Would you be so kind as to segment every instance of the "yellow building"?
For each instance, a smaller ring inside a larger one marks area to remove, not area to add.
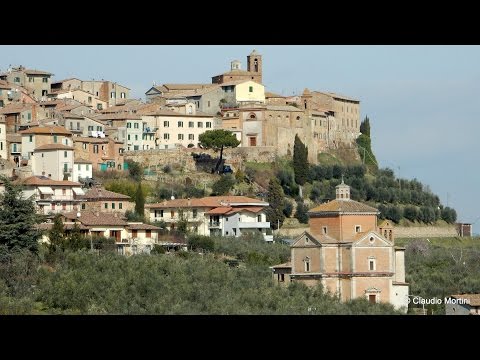
[[[326,291],[338,295],[343,302],[356,298],[363,297],[373,303],[384,302],[391,303],[398,309],[408,310],[408,285],[405,281],[404,248],[394,246],[393,226],[388,220],[377,225],[378,210],[369,206],[350,199],[350,187],[342,182],[336,189],[336,199],[309,210],[309,229],[297,238],[291,246],[291,262],[272,267],[274,279],[280,283],[287,283],[291,281],[299,281],[311,286],[321,283]]]

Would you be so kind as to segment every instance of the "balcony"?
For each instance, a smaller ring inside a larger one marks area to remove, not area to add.
[[[146,134],[152,134],[157,133],[155,132],[159,129],[157,127],[153,128],[148,127],[144,127],[143,129],[143,133]]]
[[[270,222],[238,222],[238,228],[242,229],[253,228],[270,228]]]
[[[212,221],[210,222],[209,223],[209,228],[219,228],[220,226],[220,222],[218,221]]]

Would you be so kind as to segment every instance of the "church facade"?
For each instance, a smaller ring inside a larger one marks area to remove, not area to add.
[[[350,187],[342,182],[336,189],[336,199],[309,210],[309,230],[300,235],[291,246],[291,259],[289,263],[272,266],[274,280],[280,283],[288,283],[292,281],[299,281],[311,286],[321,283],[326,291],[338,295],[342,302],[356,298],[363,297],[372,303],[387,302],[393,304],[395,308],[407,310],[409,286],[405,281],[404,248],[394,246],[394,233],[391,221],[386,220],[378,224],[378,210],[369,206],[350,199]]]

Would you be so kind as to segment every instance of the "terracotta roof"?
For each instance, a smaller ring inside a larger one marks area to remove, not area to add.
[[[318,93],[323,95],[327,95],[332,97],[356,102],[359,102],[359,100],[355,99],[342,95],[331,92],[325,92],[317,91],[313,91],[313,93]]]
[[[12,103],[11,103],[2,108],[0,108],[0,114],[6,114],[19,113],[27,110],[31,110],[33,105],[34,104]]]
[[[105,120],[128,120],[126,119],[133,120],[141,120],[141,116],[140,115],[125,113],[127,112],[125,112],[121,113],[103,114],[95,117],[96,119]]]
[[[231,75],[249,75],[247,76],[256,75],[261,75],[259,74],[251,73],[251,72],[244,70],[232,70],[215,76],[213,77],[224,75],[222,76]]]
[[[76,80],[83,81],[77,78],[66,78],[68,79],[59,80],[51,83],[53,84],[51,85],[65,82],[72,80]]]
[[[255,213],[257,213],[265,209],[263,208],[265,207],[257,207],[251,206],[253,207],[239,207],[231,208],[233,209],[226,214],[228,215],[243,211],[247,211]]]
[[[81,216],[80,216],[79,220],[83,225],[90,226],[106,226],[110,225],[117,226],[126,226],[127,222],[124,220],[120,214],[106,213],[98,212],[100,213],[86,212],[81,212]],[[76,213],[75,216],[76,218]]]
[[[127,227],[127,229],[136,230],[161,230],[161,228],[159,227],[148,224],[140,223],[129,223]]]
[[[25,69],[24,71],[26,74],[39,75],[52,75],[54,74],[45,71],[29,69]]]
[[[452,298],[459,299],[466,299],[469,301],[469,305],[472,306],[480,306],[480,294],[461,294],[457,295],[451,295]]]
[[[74,137],[73,139],[74,143],[79,143],[83,142],[92,143],[107,143],[109,142],[109,138],[105,137],[105,138],[84,137]]]
[[[26,130],[20,131],[20,134],[55,134],[68,135],[72,135],[72,133],[63,127],[59,126],[39,126],[37,127],[33,127]]]
[[[9,83],[3,80],[0,80],[0,89],[11,89],[12,87],[12,86],[8,84]]]
[[[338,200],[336,199],[320,205],[314,208],[309,210],[309,213],[328,212],[350,212],[371,213],[379,213],[377,209],[362,203],[352,200]]]
[[[53,227],[53,223],[40,223],[42,224],[37,224],[37,229],[42,230],[49,230]],[[73,229],[75,224],[73,223],[63,223],[63,226],[65,230],[71,230]],[[78,224],[77,224],[79,229],[82,230],[88,230],[88,227],[84,226],[84,225],[80,223]]]
[[[79,187],[83,186],[81,184],[77,182],[68,181],[62,180],[64,181],[53,180],[47,177],[43,176],[32,176],[24,179],[20,179],[16,181],[15,182],[20,184],[34,186],[44,186],[42,185],[51,186],[66,186]]]
[[[92,161],[83,159],[81,158],[76,158],[75,160],[74,158],[74,163],[79,164],[92,164]]]
[[[246,82],[251,81],[263,86],[263,85],[257,82],[252,79],[246,79],[242,80],[228,81],[221,84],[218,84],[218,86],[231,86],[241,84]]]
[[[303,112],[304,111],[296,107],[289,105],[266,105],[266,110],[277,111],[299,112]]]
[[[6,138],[7,142],[14,143],[21,143],[22,141],[22,136],[18,134],[6,134]]]
[[[231,211],[233,209],[230,207],[217,207],[205,213],[208,214],[225,214]]]
[[[209,83],[205,84],[199,83],[201,84],[163,84],[163,87],[167,89],[167,91],[176,90],[191,90],[198,89],[206,87],[211,87],[215,85],[216,84],[211,84]],[[161,87],[157,87],[155,88],[159,88]]]
[[[126,195],[98,188],[92,188],[86,192],[85,195],[79,196],[80,199],[91,200],[111,199],[111,200],[115,199],[126,200],[130,201],[130,197]]]
[[[59,144],[46,144],[35,148],[34,151],[35,152],[39,151],[52,150],[74,150],[74,148],[72,147],[61,144],[57,143]]]

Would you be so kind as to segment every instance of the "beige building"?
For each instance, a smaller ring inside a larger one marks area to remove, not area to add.
[[[24,186],[24,196],[27,198],[34,196],[37,210],[38,213],[44,215],[50,215],[54,214],[80,210],[80,205],[84,200],[80,199],[79,196],[84,194],[81,188],[81,184],[76,182],[54,180],[44,176],[33,176],[20,180],[16,181],[16,183]]]
[[[36,147],[30,160],[32,172],[33,175],[39,175],[46,176],[51,179],[60,181],[63,180],[73,180],[74,151],[73,146],[69,146],[58,143],[56,144],[48,144]]]
[[[107,190],[98,187],[94,187],[86,191],[85,195],[80,198],[86,201],[82,205],[82,210],[92,211],[94,212],[98,211],[102,213],[119,213],[124,214],[128,210],[132,211],[136,205],[132,202],[130,197],[125,195]]]
[[[70,90],[59,90],[53,93],[49,93],[49,97],[55,99],[70,99],[75,100],[94,109],[99,110],[105,109],[108,105],[108,102],[100,99],[90,92],[82,89],[74,89]]]
[[[0,74],[0,80],[3,80],[15,85],[21,86],[27,89],[30,94],[37,100],[46,100],[47,95],[50,91],[52,74],[48,72],[39,70],[27,69],[20,65],[21,66],[11,68],[5,73]]]
[[[8,155],[8,149],[6,137],[7,136],[6,129],[5,117],[1,115],[0,116],[0,159],[2,159],[7,160],[9,156]]]
[[[405,281],[404,248],[394,246],[394,236],[392,223],[388,221],[377,224],[378,210],[350,199],[350,187],[342,182],[336,189],[336,199],[309,210],[309,229],[297,238],[291,246],[291,263],[272,267],[274,279],[279,282],[299,281],[311,286],[321,283],[324,289],[339,296],[342,301],[362,297],[373,303],[384,302],[391,303],[398,309],[402,309],[406,312],[408,305],[408,285]]]
[[[257,232],[261,233],[266,241],[272,241],[274,236],[267,234],[270,227],[270,223],[266,221],[266,215],[265,211],[268,203],[255,199],[242,196],[212,196],[198,199],[177,199],[154,204],[149,204],[145,205],[145,216],[151,221],[162,221],[166,222],[169,229],[173,230],[181,219],[187,220],[191,231],[196,234],[210,236],[210,235],[229,236],[239,237],[242,233],[249,232]]]
[[[124,166],[123,147],[123,143],[112,139],[111,138],[82,137],[78,136],[73,138],[76,159],[88,160],[92,162],[93,170],[101,171],[116,170],[123,170]]]
[[[38,126],[32,127],[26,130],[20,131],[22,138],[22,157],[27,160],[31,158],[35,149],[41,146],[51,144],[60,144],[71,147],[73,146],[72,133],[63,127],[53,125],[55,126]]]

